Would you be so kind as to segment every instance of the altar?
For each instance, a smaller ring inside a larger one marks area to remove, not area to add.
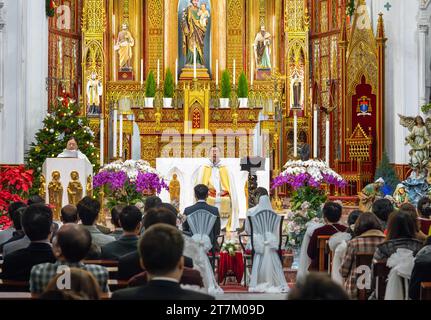
[[[156,161],[156,169],[164,176],[166,181],[170,181],[175,173],[180,184],[180,212],[183,212],[185,208],[194,204],[195,202],[193,188],[198,182],[199,169],[205,164],[205,158],[158,158]],[[248,176],[247,172],[241,170],[240,165],[241,159],[237,158],[222,158],[221,161],[226,165],[232,176],[231,187],[236,192],[238,203],[239,219],[245,219],[247,210],[247,202],[245,190]],[[269,190],[270,172],[269,165],[270,161],[268,159],[265,164],[265,171],[257,171],[257,182],[259,187],[263,187]],[[163,202],[170,203],[170,193],[164,189],[160,195]]]

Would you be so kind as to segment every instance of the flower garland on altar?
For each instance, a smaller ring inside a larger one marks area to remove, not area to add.
[[[124,162],[118,161],[105,165],[93,179],[93,187],[99,190],[103,190],[108,200],[108,207],[111,208],[117,204],[130,205],[136,205],[145,202],[145,198],[150,195],[159,194],[164,189],[168,190],[168,187],[163,178],[148,162],[141,160],[128,160]]]

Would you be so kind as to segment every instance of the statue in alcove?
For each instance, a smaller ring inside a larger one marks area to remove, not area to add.
[[[134,47],[135,43],[134,39],[131,33],[128,28],[128,25],[124,23],[122,26],[122,30],[119,32],[116,43],[114,47],[115,51],[118,51],[119,57],[119,66],[121,71],[132,71],[132,59],[133,53],[132,48]]]
[[[254,47],[256,64],[258,70],[261,69],[266,70],[272,68],[271,59],[270,60],[271,54],[271,49],[272,37],[270,33],[266,31],[265,26],[262,24],[260,32],[256,35],[254,43]]]

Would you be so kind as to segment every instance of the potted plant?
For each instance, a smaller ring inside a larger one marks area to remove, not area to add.
[[[244,73],[245,72],[242,72],[239,78],[237,94],[239,101],[239,107],[242,108],[247,108],[248,106],[248,84],[247,79]]]
[[[163,104],[164,108],[171,108],[172,104],[172,99],[174,95],[174,81],[172,73],[168,67],[166,74],[165,80],[164,87]]]
[[[220,107],[223,108],[229,108],[229,100],[231,96],[231,90],[230,75],[228,70],[224,70],[222,74],[221,85],[221,90]]]
[[[154,98],[156,94],[156,83],[154,77],[154,75],[152,71],[150,71],[146,82],[145,101],[145,107],[148,108],[153,108],[154,106]]]

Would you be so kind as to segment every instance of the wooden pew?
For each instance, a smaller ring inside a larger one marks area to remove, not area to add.
[[[431,300],[431,282],[421,282],[420,295],[420,300]]]
[[[123,289],[128,287],[128,282],[127,280],[123,280],[109,279],[108,281],[108,285],[111,292],[113,292],[120,289]]]
[[[85,259],[84,264],[91,264],[98,265],[106,267],[109,273],[109,278],[112,279],[117,279],[118,277],[118,261],[108,260],[86,260]]]
[[[332,259],[331,260],[332,256],[331,250],[329,250],[328,244],[329,238],[332,236],[318,236],[318,241],[319,261],[319,272],[328,272],[330,275]],[[326,259],[327,261],[327,265],[325,265]],[[327,255],[327,260],[326,258]]]
[[[24,281],[4,280],[0,279],[0,292],[6,293],[11,292],[29,292],[29,282],[25,281]]]
[[[356,267],[363,266],[368,266],[370,269],[372,264],[373,254],[370,254],[358,252],[356,255],[355,259],[356,263]],[[369,297],[371,293],[371,289],[358,289],[358,294],[357,299],[360,300],[368,300]]]
[[[386,261],[380,261],[374,263],[374,268],[373,272],[375,280],[375,286],[376,296],[378,300],[384,300],[385,296],[386,286],[386,284],[390,270],[390,268],[386,266]]]

